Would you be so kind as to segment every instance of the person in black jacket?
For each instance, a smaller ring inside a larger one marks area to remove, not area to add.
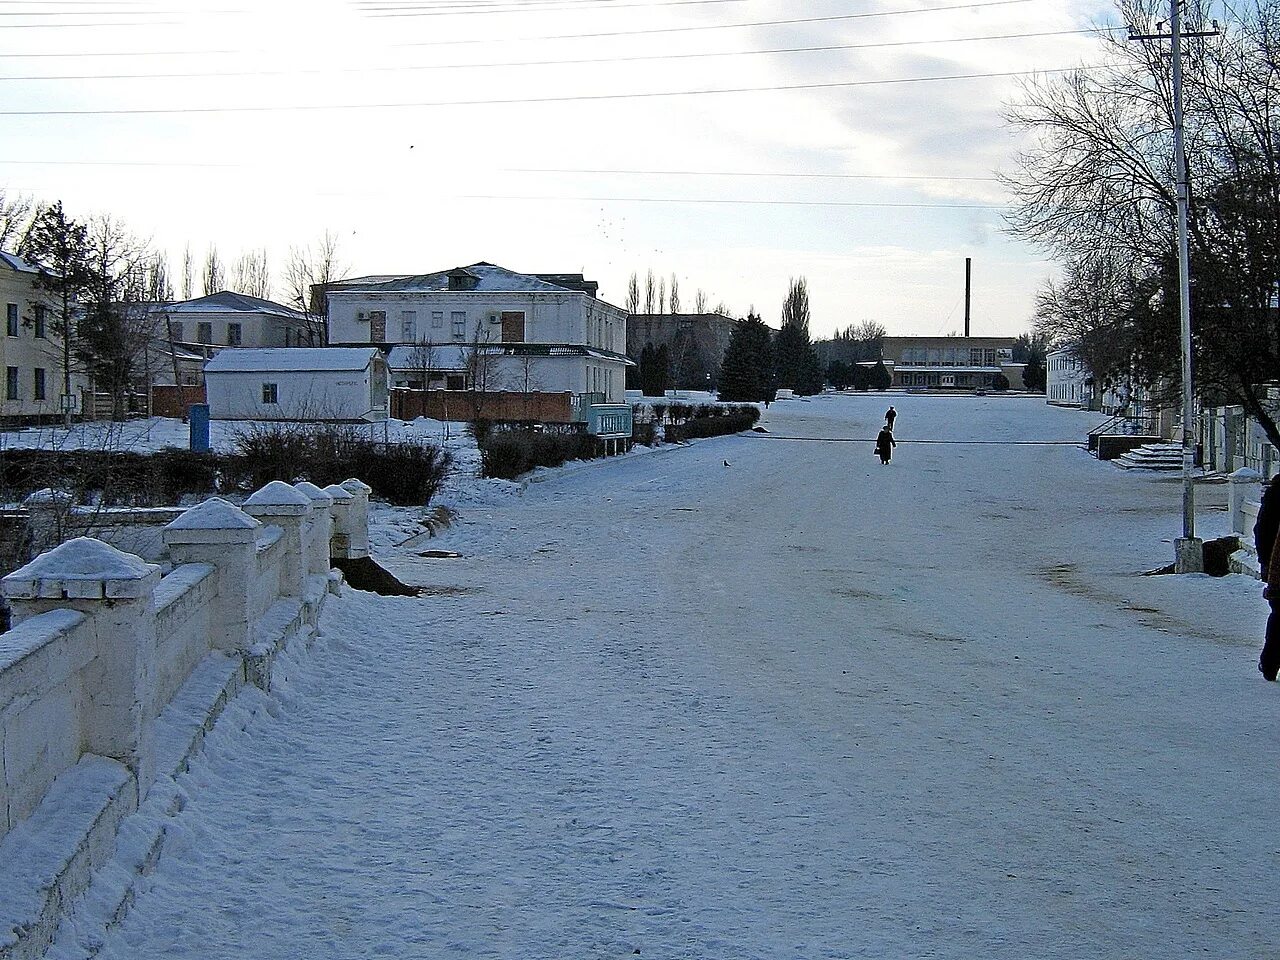
[[[892,448],[897,445],[890,430],[887,426],[879,432],[876,442],[875,451],[879,456],[883,466],[889,463],[892,455]]]
[[[1280,558],[1276,534],[1280,528],[1280,475],[1270,481],[1264,490],[1254,531],[1255,545],[1264,583],[1263,594],[1271,607],[1266,629],[1264,646],[1261,653],[1258,668],[1267,681],[1276,681],[1280,668]]]
[[[894,429],[897,413],[894,407],[891,405],[885,415],[887,428],[891,431]]]

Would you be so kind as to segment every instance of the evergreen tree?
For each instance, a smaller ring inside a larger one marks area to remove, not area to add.
[[[91,268],[87,227],[67,217],[60,201],[39,209],[24,237],[19,249],[21,255],[36,265],[39,271],[35,286],[53,293],[57,303],[57,311],[52,326],[62,352],[63,395],[69,398],[71,394],[71,375],[74,359],[73,342],[75,331],[72,314],[73,306],[81,296],[89,290],[93,277]],[[64,410],[65,421],[70,424],[71,411],[69,407]]]
[[[881,391],[887,390],[892,384],[892,377],[885,366],[883,361],[879,361],[870,371],[870,378],[869,387],[876,390]]]
[[[771,400],[775,391],[773,376],[773,348],[771,331],[758,316],[749,314],[746,320],[740,321],[735,328],[724,356],[721,367],[719,396],[721,400],[750,402]]]
[[[1042,393],[1046,391],[1046,372],[1043,360],[1033,355],[1028,361],[1023,373],[1024,386],[1027,390]]]
[[[780,386],[789,388],[802,395],[817,393],[822,389],[822,366],[809,338],[809,304],[806,279],[801,277],[792,280],[782,311],[782,327],[775,339],[774,349],[776,382]]]
[[[1010,382],[1002,373],[998,373],[993,376],[991,385],[993,390],[998,391],[1007,391],[1010,387]]]

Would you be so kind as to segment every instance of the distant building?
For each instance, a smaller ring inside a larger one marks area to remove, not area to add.
[[[682,390],[717,390],[722,360],[738,321],[719,314],[633,314],[627,317],[626,351],[633,361],[638,361],[645,346],[659,347],[665,345],[668,351],[672,387]]]
[[[1093,402],[1093,378],[1074,348],[1065,347],[1048,351],[1045,361],[1047,402],[1055,405],[1074,406],[1090,408]]]
[[[259,348],[305,346],[312,345],[313,332],[306,314],[272,301],[226,290],[210,295],[184,301],[154,305],[153,309],[164,315],[174,340],[189,350],[210,356],[225,347]]]
[[[1025,388],[1022,374],[1025,364],[1012,362],[1015,338],[997,337],[883,337],[882,352],[886,367],[892,372],[892,386],[896,388],[989,389],[997,375],[1004,375],[1012,389],[1020,390]]]
[[[388,416],[387,365],[379,350],[371,348],[293,348],[223,350],[205,365],[205,386],[212,419],[230,420],[315,420],[332,421],[383,420]]]
[[[376,346],[391,350],[397,381],[415,379],[405,375],[407,352],[396,347],[464,347],[472,380],[482,368],[485,384],[466,383],[467,390],[588,394],[613,403],[625,401],[625,369],[633,363],[626,355],[626,312],[598,298],[598,285],[579,274],[522,274],[482,261],[465,267],[430,274],[357,278],[329,284],[323,287],[330,344]],[[458,369],[445,363],[443,379],[430,378],[426,388],[449,388],[448,371]],[[479,364],[471,353],[485,358]]]
[[[39,271],[36,266],[13,254],[0,252],[0,303],[4,303],[6,327],[0,343],[0,366],[5,370],[4,391],[0,396],[0,414],[7,418],[31,419],[63,414],[62,397],[65,388],[63,347],[58,328],[58,304],[52,292],[38,288]],[[70,401],[73,411],[78,411],[85,378],[72,366]]]

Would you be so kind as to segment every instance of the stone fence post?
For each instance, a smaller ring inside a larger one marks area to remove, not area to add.
[[[313,506],[310,498],[290,484],[277,480],[269,483],[248,498],[243,507],[244,512],[263,523],[278,526],[283,532],[285,543],[285,553],[281,576],[281,593],[300,598],[303,594],[308,565],[306,546],[306,526]]]
[[[323,491],[331,496],[333,501],[332,505],[333,527],[330,545],[330,558],[348,558],[350,554],[352,515],[355,504],[355,497],[343,487],[336,484],[323,487]]]
[[[318,486],[308,481],[300,481],[293,486],[310,499],[312,507],[310,518],[310,529],[306,544],[307,563],[305,569],[308,574],[327,576],[330,568],[330,557],[329,553],[333,524],[333,498]]]
[[[95,657],[85,671],[81,722],[84,751],[117,760],[131,769],[137,779],[140,799],[154,780],[155,755],[153,722],[157,714],[155,588],[160,579],[160,568],[95,539],[82,537],[67,541],[5,577],[1,583],[16,624],[53,609],[70,608],[90,616]]]
[[[1252,530],[1245,530],[1244,504],[1259,500],[1261,492],[1262,474],[1245,466],[1229,474],[1229,509],[1233,531],[1239,536],[1252,538]]]
[[[214,649],[232,653],[247,649],[253,612],[252,592],[257,576],[256,541],[261,523],[229,502],[214,497],[188,510],[165,527],[162,537],[173,564],[200,562],[214,565],[218,573],[218,596],[211,640]]]
[[[368,531],[369,523],[369,497],[373,489],[359,479],[352,478],[342,482],[341,487],[353,495],[354,499],[349,514],[349,524],[348,557],[352,559],[368,557],[370,555]]]

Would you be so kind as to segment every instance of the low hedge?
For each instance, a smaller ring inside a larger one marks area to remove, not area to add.
[[[537,467],[554,467],[575,459],[593,459],[601,454],[601,446],[598,440],[582,432],[556,433],[524,429],[490,430],[479,443],[482,476],[494,478],[512,479]]]
[[[451,457],[437,447],[424,444],[378,444],[364,439],[338,446],[319,441],[310,446],[293,438],[267,439],[259,437],[234,454],[218,454],[169,449],[150,454],[120,451],[13,449],[0,451],[0,499],[17,503],[36,490],[53,487],[72,493],[78,503],[95,502],[108,506],[153,506],[178,504],[184,496],[201,497],[216,493],[248,493],[273,480],[307,479],[322,486],[355,477],[369,484],[375,495],[398,505],[427,505],[446,477]]]
[[[664,438],[667,443],[680,442],[694,439],[738,433],[750,429],[759,419],[760,413],[757,407],[747,405],[720,409],[720,413],[692,418],[680,424],[667,424],[664,429]]]

